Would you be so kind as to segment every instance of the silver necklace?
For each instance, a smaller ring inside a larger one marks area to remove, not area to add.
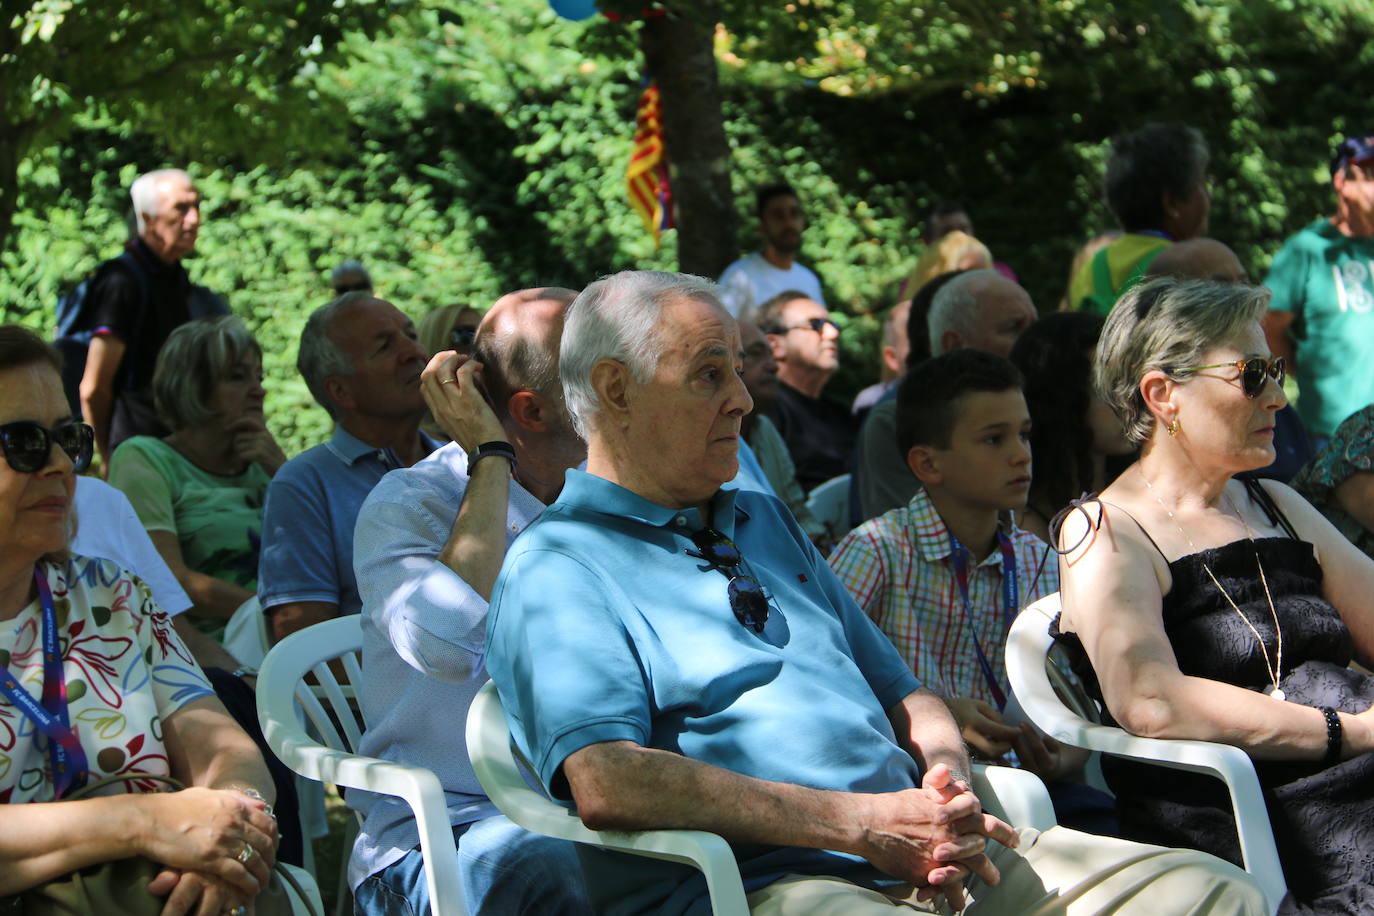
[[[1275,660],[1272,664],[1264,641],[1257,629],[1219,581],[1207,563],[1203,562],[1203,568],[1217,589],[1255,637],[1260,648],[1265,665],[1273,686],[1270,696],[1277,701],[1286,701],[1286,694],[1279,686],[1282,669],[1282,631],[1264,570],[1254,543],[1253,534],[1246,521],[1228,494],[1224,494],[1232,510],[1245,528],[1247,537],[1252,547],[1261,580],[1274,623],[1276,635],[1276,647]],[[1176,519],[1173,512],[1163,502],[1142,470],[1137,466],[1141,479],[1194,553],[1200,553],[1192,540]]]

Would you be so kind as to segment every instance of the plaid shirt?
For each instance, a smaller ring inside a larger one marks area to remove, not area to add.
[[[828,561],[851,594],[890,639],[924,685],[945,697],[973,697],[996,705],[978,661],[973,636],[956,581],[949,533],[923,488],[906,505],[867,522],[845,537]],[[1007,627],[1004,612],[1002,550],[996,549],[969,571],[969,597],[974,628],[1002,689],[1008,693],[1004,658]],[[1010,525],[1005,530],[1013,545],[1018,579],[1017,610],[1058,589],[1058,558],[1048,557],[1036,582],[1047,545],[1034,534]]]

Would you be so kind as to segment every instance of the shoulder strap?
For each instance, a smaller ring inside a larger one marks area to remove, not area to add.
[[[1121,291],[1122,294],[1143,280],[1152,261],[1169,246],[1163,246],[1150,251],[1138,260],[1131,273],[1123,284]]]
[[[1114,286],[1111,275],[1108,253],[1109,246],[1105,246],[1095,254],[1092,260],[1093,284],[1095,294],[1110,295],[1114,292]]]
[[[1262,509],[1271,524],[1281,527],[1291,539],[1300,540],[1299,536],[1290,522],[1274,500],[1272,496],[1263,486],[1258,478],[1252,477],[1246,477],[1241,480],[1252,501]]]
[[[1167,556],[1158,545],[1145,527],[1126,510],[1117,504],[1103,501],[1105,505],[1111,506],[1115,511],[1119,512],[1133,522],[1165,561],[1166,565],[1169,563]]]
[[[141,772],[127,772],[106,777],[88,784],[81,789],[68,795],[65,800],[76,800],[90,797],[103,788],[114,784],[139,781],[152,781],[162,783],[172,791],[179,791],[186,787],[173,777]]]

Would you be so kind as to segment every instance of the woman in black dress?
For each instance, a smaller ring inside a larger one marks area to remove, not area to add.
[[[1063,611],[1058,630],[1080,652],[1112,720],[1133,733],[1150,737],[1199,739],[1236,745],[1251,754],[1264,789],[1290,893],[1282,912],[1374,913],[1374,679],[1347,666],[1374,662],[1374,564],[1291,489],[1277,482],[1233,479],[1272,462],[1274,414],[1284,405],[1282,361],[1272,359],[1259,323],[1270,296],[1261,288],[1161,279],[1133,289],[1112,310],[1099,343],[1094,373],[1098,392],[1120,417],[1128,437],[1141,444],[1141,458],[1095,499],[1069,514],[1060,533]],[[1149,842],[1198,847],[1239,861],[1239,849],[1224,788],[1209,778],[1104,760],[1125,831]]]

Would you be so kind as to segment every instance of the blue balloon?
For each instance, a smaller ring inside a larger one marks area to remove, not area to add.
[[[550,5],[556,14],[571,21],[580,21],[589,18],[598,12],[595,0],[550,0]]]

